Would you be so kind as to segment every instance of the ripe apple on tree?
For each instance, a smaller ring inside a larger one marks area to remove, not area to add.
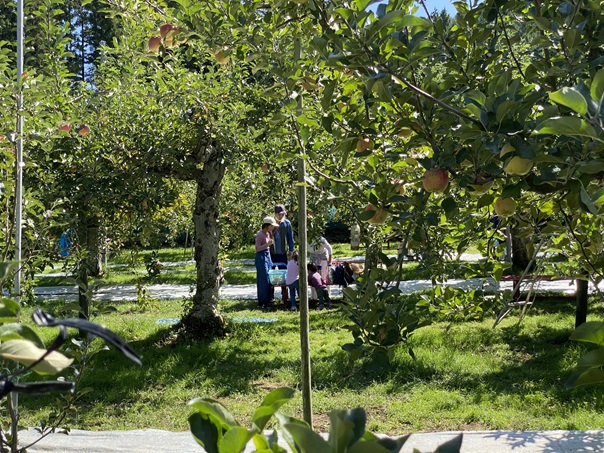
[[[423,188],[430,193],[437,193],[442,192],[448,187],[449,177],[447,171],[441,168],[435,168],[426,170],[423,176],[422,181]]]
[[[358,152],[363,152],[367,150],[372,150],[374,147],[373,141],[368,137],[364,136],[357,141],[356,150]]]
[[[160,48],[162,38],[159,36],[152,36],[148,41],[148,48],[151,52],[158,53]]]
[[[165,38],[168,34],[170,32],[176,28],[171,24],[164,24],[160,26],[160,34],[161,38]]]
[[[495,211],[497,215],[503,217],[507,217],[513,215],[516,209],[516,201],[512,198],[498,198],[495,202]]]
[[[71,124],[69,122],[58,127],[58,131],[63,132],[69,133],[71,128]]]
[[[85,137],[89,135],[90,133],[90,128],[86,125],[84,124],[80,126],[80,127],[78,130],[78,134],[83,137]]]
[[[264,163],[261,167],[262,172],[267,173],[269,171],[269,167],[268,164]]]
[[[388,216],[388,212],[382,208],[376,208],[371,202],[365,206],[365,211],[373,211],[374,213],[372,217],[367,221],[373,225],[379,225],[383,224],[386,220]]]

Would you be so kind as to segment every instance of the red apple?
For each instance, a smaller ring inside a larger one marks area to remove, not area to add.
[[[165,38],[168,34],[170,32],[176,28],[173,25],[169,24],[164,24],[160,26],[160,34],[161,38]]]
[[[366,137],[363,137],[357,141],[356,150],[358,152],[363,152],[367,150],[372,150],[374,146],[373,142],[369,137],[365,136]]]
[[[449,177],[447,171],[441,168],[435,168],[428,170],[424,173],[422,181],[423,186],[426,191],[431,193],[436,192],[442,192],[448,187]]]
[[[261,167],[262,172],[267,173],[269,171],[269,167],[268,164],[264,163]]]
[[[532,168],[533,164],[533,160],[523,158],[518,156],[514,156],[509,161],[504,167],[504,171],[509,175],[518,175],[523,176],[529,173]]]
[[[71,124],[69,122],[58,127],[58,129],[59,131],[69,133],[71,128]]]
[[[152,36],[148,41],[148,48],[151,52],[158,53],[160,48],[161,42],[161,37],[159,36]]]
[[[146,208],[147,206],[148,208],[148,201],[150,201],[146,198],[141,201],[141,205]]]
[[[377,208],[372,204],[370,203],[366,205],[365,211],[373,211],[374,213],[372,217],[370,218],[368,222],[373,225],[379,225],[383,224],[386,220],[388,216],[388,212],[381,208]]]
[[[89,135],[90,133],[90,129],[87,125],[83,124],[85,125],[81,125],[78,131],[78,134],[83,137],[85,137]]]
[[[516,209],[516,203],[514,199],[510,198],[498,198],[495,202],[495,211],[497,215],[503,217],[507,217],[513,215]]]

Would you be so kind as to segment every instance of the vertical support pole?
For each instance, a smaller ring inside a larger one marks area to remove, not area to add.
[[[306,173],[303,149],[301,149],[297,167],[298,177],[298,202],[299,206],[298,215],[298,236],[300,244],[299,253],[300,309],[301,366],[301,370],[303,413],[303,418],[312,428],[312,405],[311,382],[310,348],[309,333],[309,313],[306,259],[307,253],[307,209],[306,186],[305,177]],[[296,37],[294,43],[294,60],[298,62],[301,58],[301,41],[299,37]],[[301,112],[302,108],[302,98],[299,94],[298,103],[298,111]]]
[[[24,26],[24,15],[23,4],[24,0],[17,0],[17,84],[18,94],[17,98],[16,151],[16,178],[15,201],[15,221],[16,225],[15,238],[15,260],[18,264],[14,279],[14,292],[16,300],[20,301],[21,272],[22,228],[22,218],[23,192],[22,188],[23,180],[23,117],[22,113],[23,107],[22,79],[23,69],[24,34],[23,30]]]
[[[22,78],[24,62],[24,0],[17,0],[17,93],[16,155],[15,223],[16,224],[15,239],[15,260],[17,263],[17,267],[14,278],[14,290],[15,299],[19,304],[21,300],[21,283],[22,267],[21,263],[22,253],[22,238],[23,174],[24,165],[23,160],[23,91]],[[14,392],[9,396],[10,400],[9,409],[11,417],[11,452],[17,452],[18,426],[19,415],[18,408],[18,394]]]

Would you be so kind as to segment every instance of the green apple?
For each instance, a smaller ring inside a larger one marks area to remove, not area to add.
[[[507,217],[513,215],[516,209],[516,201],[512,198],[498,198],[495,202],[495,211],[497,215],[503,217]]]
[[[523,176],[529,173],[533,166],[533,160],[523,158],[518,156],[513,156],[504,167],[504,171],[509,175],[518,175]]]

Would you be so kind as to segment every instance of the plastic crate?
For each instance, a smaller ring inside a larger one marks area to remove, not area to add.
[[[286,279],[286,270],[276,269],[272,270],[269,270],[269,280],[272,285],[285,285]]]

